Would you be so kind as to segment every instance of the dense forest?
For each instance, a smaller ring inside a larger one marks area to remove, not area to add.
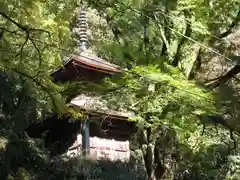
[[[82,174],[90,174],[88,179],[174,179],[179,180],[208,179],[221,180],[240,179],[240,148],[238,144],[240,140],[240,95],[239,91],[240,73],[240,0],[234,0],[87,0],[80,1],[46,0],[0,0],[0,179],[19,180],[42,179],[83,179]],[[131,142],[135,149],[132,153],[136,162],[132,164],[105,164],[101,170],[91,170],[93,165],[89,161],[51,162],[48,151],[44,147],[41,139],[32,139],[26,136],[24,129],[32,123],[40,120],[46,112],[57,112],[60,116],[67,113],[80,120],[85,114],[67,107],[67,99],[74,94],[93,90],[107,102],[109,106],[117,110],[125,109],[135,113],[137,117],[128,121],[137,121],[139,130],[132,138]],[[63,66],[62,60],[70,54],[74,54],[78,44],[76,33],[76,18],[82,6],[87,14],[89,46],[97,55],[119,66],[124,70],[123,75],[106,78],[102,84],[91,84],[83,82],[66,83],[61,85],[53,82],[50,75],[57,69]],[[126,175],[137,169],[143,174],[138,173]],[[114,171],[119,171],[119,178]]]

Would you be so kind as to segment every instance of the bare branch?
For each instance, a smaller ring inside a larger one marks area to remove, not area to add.
[[[34,31],[38,31],[47,33],[49,37],[51,37],[50,34],[50,32],[44,29],[32,28],[31,26],[27,25],[23,25],[19,23],[11,18],[6,14],[4,12],[0,12],[0,15],[6,19],[11,22],[15,25],[22,30],[26,32]]]
[[[31,38],[30,39],[30,40],[34,47],[37,51],[39,59],[39,63],[38,68],[39,69],[36,75],[34,76],[37,77],[38,76],[40,72],[40,68],[42,64],[42,55],[34,40]]]
[[[1,32],[0,30],[0,40],[3,36],[4,32],[4,30],[0,28]]]
[[[20,63],[23,59],[23,56],[22,58],[24,48],[27,43],[29,39],[29,34],[30,33],[26,32],[27,37],[26,37],[25,41],[22,45],[20,50],[15,56],[15,58],[19,56],[20,54]]]
[[[240,66],[238,65],[236,65],[231,69],[224,75],[220,77],[215,81],[210,82],[206,84],[205,85],[209,88],[214,89],[218,87],[222,84],[226,83],[229,80],[237,75],[240,71]]]
[[[3,12],[0,12],[0,15],[6,19],[11,22],[19,28],[23,30],[23,31],[27,31],[28,30],[27,27],[20,24],[11,18]]]

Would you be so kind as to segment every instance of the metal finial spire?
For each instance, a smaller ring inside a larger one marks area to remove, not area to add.
[[[88,45],[87,30],[87,22],[86,15],[83,7],[82,9],[81,7],[80,11],[79,16],[77,20],[77,34],[79,38],[79,43],[81,52],[82,51],[86,51],[88,49]]]

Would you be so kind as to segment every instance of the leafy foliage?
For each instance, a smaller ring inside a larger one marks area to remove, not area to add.
[[[1,71],[6,71],[22,78],[28,82],[30,87],[36,90],[36,93],[31,94],[42,103],[52,102],[53,107],[57,110],[62,109],[58,112],[64,111],[64,103],[59,96],[59,92],[61,92],[62,88],[52,83],[49,76],[56,68],[61,66],[61,60],[63,53],[56,47],[68,48],[70,43],[71,43],[69,25],[69,19],[73,16],[69,12],[75,8],[76,4],[74,3],[68,6],[66,2],[56,1],[57,2],[49,1],[24,1],[20,3],[16,1],[3,1],[1,4],[1,50]]]

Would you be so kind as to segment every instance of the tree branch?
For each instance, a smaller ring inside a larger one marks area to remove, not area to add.
[[[37,77],[38,76],[40,72],[40,68],[42,63],[42,56],[40,50],[37,46],[36,43],[32,37],[30,36],[32,32],[38,31],[42,32],[47,33],[49,38],[51,38],[51,34],[47,30],[41,29],[37,29],[29,27],[31,26],[26,25],[22,25],[11,18],[6,14],[4,12],[0,12],[0,15],[6,19],[11,22],[23,31],[25,32],[25,40],[21,47],[19,52],[14,56],[17,57],[20,55],[20,60],[21,62],[23,58],[22,56],[24,48],[28,41],[30,40],[33,46],[36,50],[39,58],[39,68],[38,72],[37,72],[35,77]],[[1,28],[2,30],[3,33],[5,29],[5,28]],[[7,31],[11,33],[15,33],[17,32]]]
[[[175,67],[177,67],[181,58],[181,52],[182,48],[185,43],[187,39],[185,37],[190,37],[191,33],[192,33],[192,29],[191,24],[187,22],[187,21],[186,19],[187,24],[186,22],[186,28],[184,33],[184,37],[182,37],[181,38],[180,42],[179,42],[175,56],[172,62],[172,65]],[[185,18],[187,19],[189,17],[189,13],[186,11],[184,11]]]
[[[6,14],[5,13],[0,11],[0,15],[6,19],[11,22],[19,28],[23,30],[24,31],[28,31],[28,26],[24,26],[20,24],[11,18]]]
[[[208,88],[213,89],[214,89],[220,86],[220,85],[225,83],[235,76],[239,73],[240,73],[240,66],[238,65],[236,65],[224,75],[220,77],[215,81],[213,81],[209,83],[205,84]]]
[[[44,29],[32,28],[30,27],[32,26],[27,25],[23,25],[19,23],[11,18],[6,14],[5,13],[0,11],[0,15],[6,19],[11,22],[23,31],[31,33],[29,32],[32,31],[38,31],[47,33],[50,38],[50,32]]]
[[[52,102],[54,108],[57,108],[57,103],[55,102],[55,98],[53,93],[45,86],[39,81],[36,79],[36,77],[31,76],[27,74],[16,69],[7,69],[14,72],[26,78],[31,80],[45,92],[48,94]]]
[[[163,40],[163,46],[162,50],[161,55],[165,55],[168,54],[169,48],[169,43],[167,39],[163,30],[162,26],[158,23],[157,25],[158,25],[160,31],[162,42]],[[156,20],[156,17],[155,18]]]

